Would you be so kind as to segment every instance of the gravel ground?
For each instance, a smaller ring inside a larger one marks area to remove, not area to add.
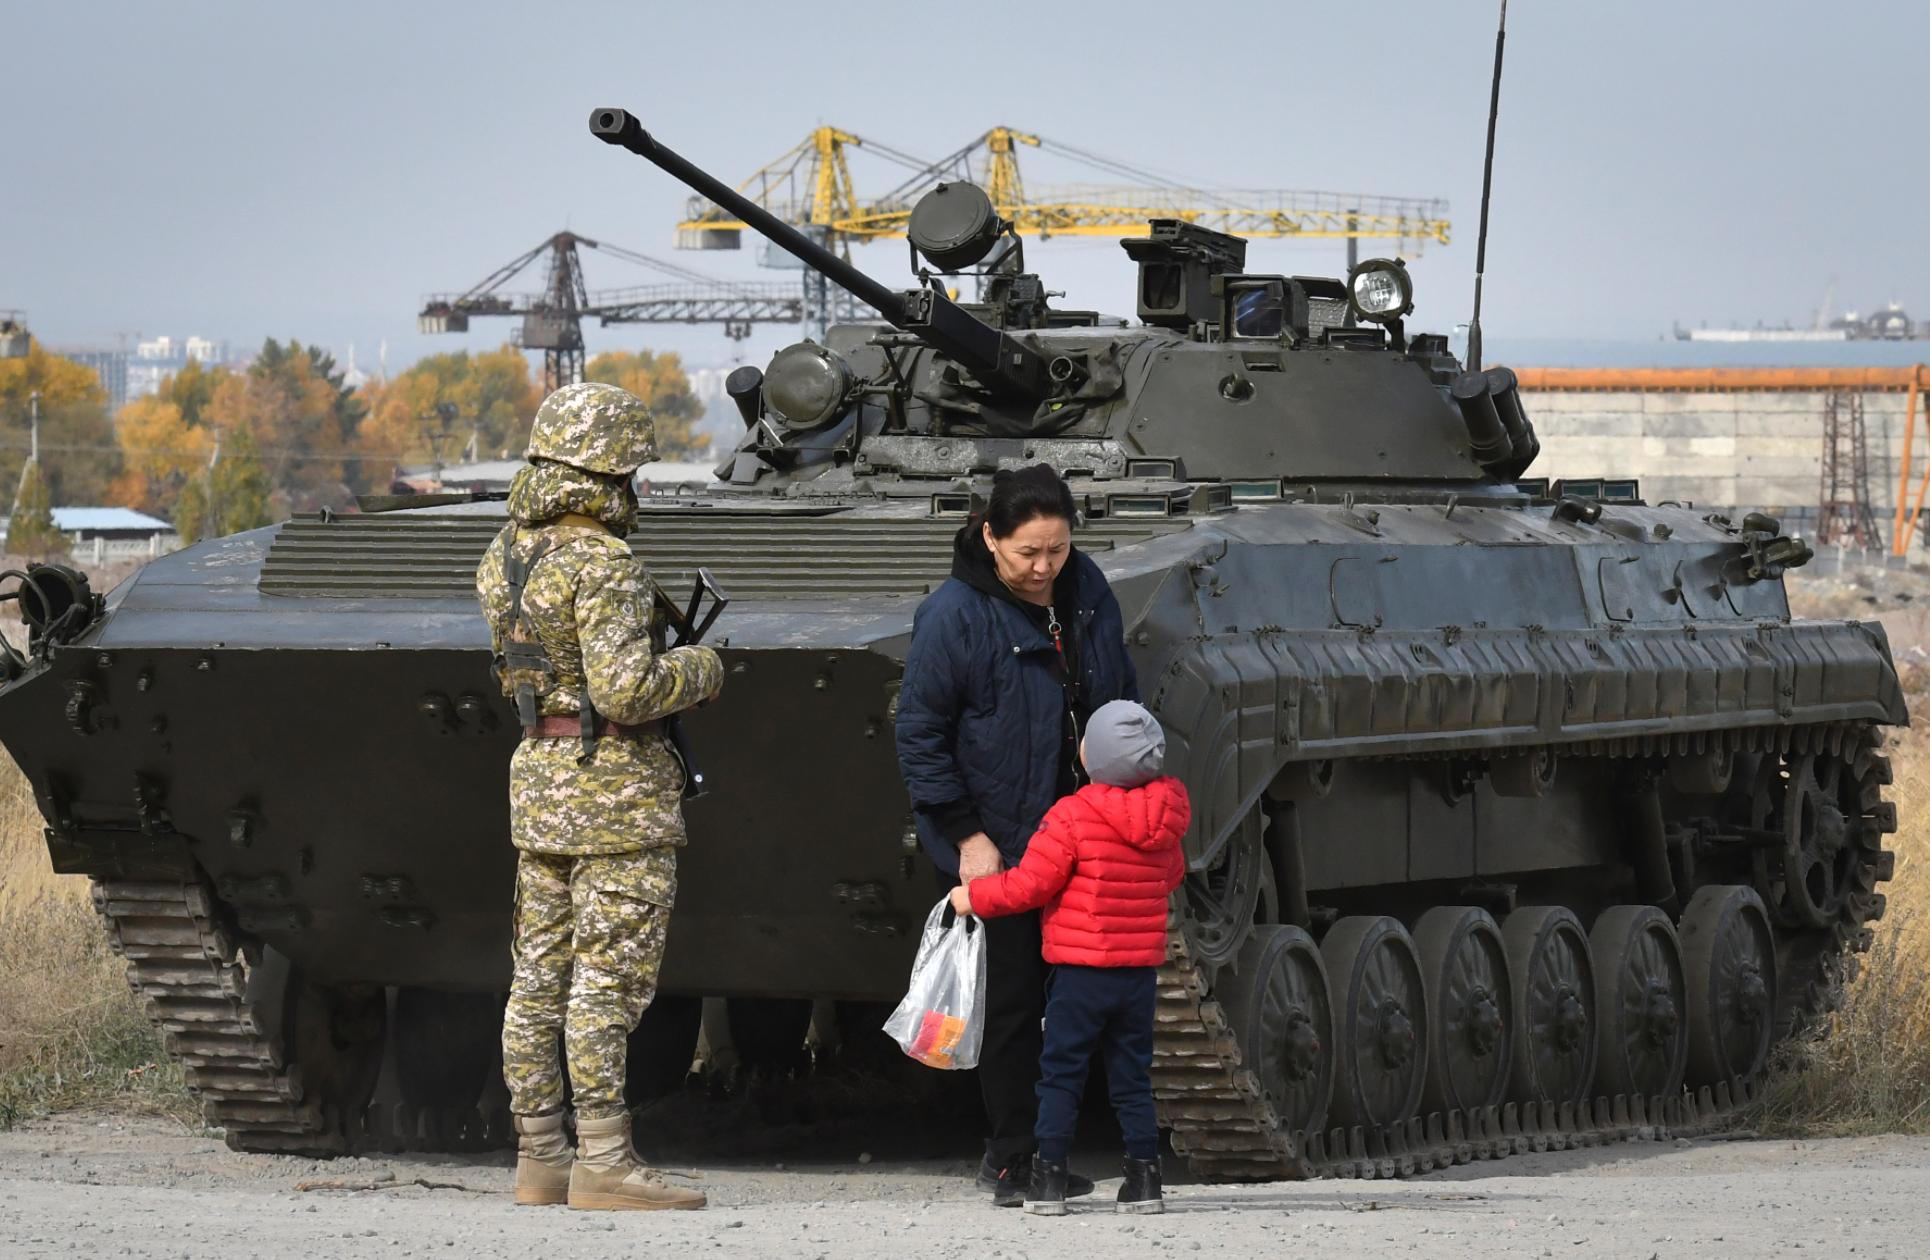
[[[1165,1217],[1124,1217],[1109,1211],[1116,1176],[1061,1220],[993,1209],[966,1181],[972,1163],[963,1148],[949,1158],[864,1160],[859,1152],[823,1152],[808,1161],[667,1165],[710,1194],[706,1213],[611,1214],[513,1206],[506,1157],[403,1157],[325,1162],[230,1153],[218,1140],[152,1121],[67,1117],[0,1134],[0,1254],[9,1257],[454,1257],[607,1256],[648,1248],[651,1255],[1000,1257],[1254,1254],[1312,1246],[1329,1255],[1467,1255],[1587,1257],[1921,1256],[1930,1226],[1930,1138],[1887,1138],[1800,1142],[1708,1141],[1629,1145],[1464,1167],[1405,1182],[1316,1182],[1233,1187],[1172,1184]],[[1073,1162],[1091,1173],[1107,1172],[1112,1161],[1096,1151]]]

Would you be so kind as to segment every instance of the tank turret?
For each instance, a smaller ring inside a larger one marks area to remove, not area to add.
[[[1343,279],[1247,273],[1244,240],[1176,219],[1151,219],[1147,235],[1121,242],[1138,271],[1138,327],[1091,312],[1054,310],[1039,276],[1025,270],[1021,241],[981,188],[961,181],[938,185],[915,204],[907,228],[917,288],[893,291],[657,141],[626,111],[604,107],[590,116],[596,136],[646,158],[874,308],[883,320],[832,328],[823,345],[808,341],[780,350],[762,374],[741,370],[730,391],[747,421],[746,437],[719,476],[747,491],[821,497],[930,494],[1016,462],[1050,462],[1093,502],[1200,482],[1239,483],[1247,495],[1335,500],[1399,483],[1410,493],[1510,495],[1538,449],[1511,372],[1463,372],[1440,335],[1407,336],[1402,322],[1415,306],[1412,282],[1400,260],[1369,259]],[[947,278],[977,278],[981,300],[962,304],[947,293]]]

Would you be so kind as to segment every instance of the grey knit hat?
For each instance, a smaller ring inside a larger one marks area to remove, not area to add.
[[[1165,736],[1158,722],[1146,708],[1134,702],[1119,700],[1104,704],[1092,714],[1088,722],[1083,747],[1083,759],[1088,774],[1094,782],[1124,788],[1141,786],[1162,774],[1165,751]]]

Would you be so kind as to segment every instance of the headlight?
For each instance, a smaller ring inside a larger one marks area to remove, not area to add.
[[[808,341],[784,348],[775,355],[763,378],[763,399],[782,427],[792,431],[808,430],[824,424],[843,414],[854,393],[854,377],[846,361],[835,352]]]
[[[939,184],[915,203],[907,223],[907,236],[917,251],[942,272],[956,272],[975,266],[985,258],[996,245],[1004,227],[989,196],[976,185],[962,180]]]
[[[1387,323],[1402,317],[1413,309],[1412,283],[1403,263],[1397,259],[1371,259],[1358,264],[1349,279],[1350,302],[1355,312],[1360,318],[1379,323]]]

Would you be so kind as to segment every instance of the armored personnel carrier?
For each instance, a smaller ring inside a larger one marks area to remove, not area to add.
[[[948,572],[952,537],[993,470],[1043,461],[1069,480],[1085,518],[1076,536],[1118,592],[1143,690],[1196,805],[1160,988],[1155,1083],[1174,1147],[1206,1178],[1399,1173],[1444,1162],[1698,1126],[1749,1099],[1774,1045],[1825,1014],[1882,909],[1893,817],[1880,728],[1908,720],[1883,632],[1872,624],[1791,620],[1781,574],[1810,554],[1775,521],[1644,502],[1632,483],[1529,481],[1537,443],[1511,372],[1457,363],[1442,336],[1408,331],[1414,286],[1400,261],[1367,260],[1344,279],[1247,273],[1241,240],[1168,219],[1123,244],[1138,277],[1137,323],[1056,308],[986,194],[966,182],[937,187],[910,218],[917,283],[892,290],[793,231],[657,142],[622,110],[597,110],[594,135],[663,169],[817,269],[878,313],[731,376],[745,434],[704,494],[646,503],[631,542],[668,589],[707,565],[735,599],[711,633],[731,672],[724,699],[687,722],[713,789],[694,801],[661,998],[637,1036],[638,1088],[689,1063],[698,995],[727,998],[741,1040],[795,1048],[809,1000],[895,1001],[934,890],[894,762],[893,708],[916,606]],[[249,1150],[492,1143],[504,1136],[494,1047],[507,973],[511,876],[504,779],[517,724],[492,684],[471,578],[503,505],[465,501],[294,520],[161,558],[102,600],[73,574],[43,566],[16,587],[32,640],[0,691],[0,737],[31,779],[56,869],[86,874],[137,990],[217,1123]]]

